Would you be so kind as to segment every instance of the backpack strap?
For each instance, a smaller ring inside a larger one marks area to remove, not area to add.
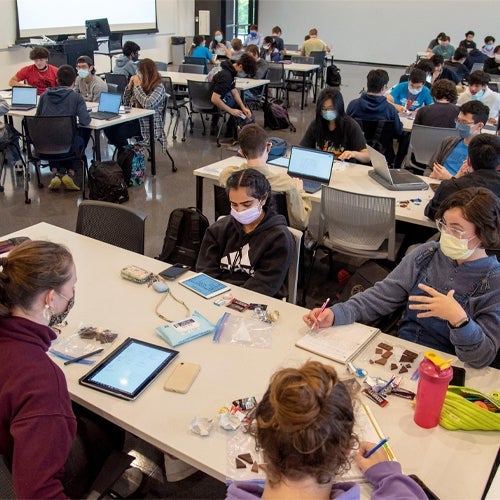
[[[159,260],[166,261],[174,249],[177,243],[177,238],[182,221],[184,217],[184,209],[176,209],[171,213],[168,224],[166,234],[162,251],[161,255],[159,256]]]

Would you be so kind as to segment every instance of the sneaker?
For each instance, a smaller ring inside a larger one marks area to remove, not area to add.
[[[17,176],[22,176],[24,173],[24,166],[21,160],[17,160],[14,165],[14,169],[16,177]]]
[[[50,183],[49,184],[48,189],[52,190],[56,190],[60,188],[62,183],[60,178],[58,176],[54,176]]]
[[[64,185],[65,189],[72,191],[79,191],[80,189],[69,175],[65,174],[62,178],[62,184]]]

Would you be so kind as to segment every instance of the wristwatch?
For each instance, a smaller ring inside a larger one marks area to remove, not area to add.
[[[452,324],[448,322],[449,327],[455,329],[461,328],[465,326],[469,323],[470,319],[467,315],[466,317],[460,320],[457,324],[453,325]]]

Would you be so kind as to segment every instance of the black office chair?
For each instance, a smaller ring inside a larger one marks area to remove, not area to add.
[[[208,74],[209,71],[208,68],[207,60],[203,58],[186,56],[184,59],[184,64],[199,65],[203,66],[204,70],[203,71],[204,74]]]
[[[147,215],[128,207],[112,203],[98,201],[86,200],[79,205],[76,229],[77,233],[144,255],[145,229],[145,222]]]
[[[375,149],[384,155],[389,166],[393,166],[395,156],[393,144],[395,135],[394,132],[394,121],[374,120],[367,120],[355,119],[358,123],[363,131],[367,144]]]
[[[169,110],[171,118],[167,132],[168,136],[174,115],[176,115],[173,131],[173,139],[177,139],[177,131],[181,115],[181,111],[183,108],[186,112],[186,120],[189,113],[188,106],[189,102],[184,95],[178,95],[174,88],[171,78],[167,76],[168,77],[162,77],[162,82],[169,97],[166,105],[166,109]],[[182,140],[185,141],[185,126]]]
[[[281,97],[282,101],[286,95],[286,85],[284,64],[278,63],[270,63],[269,65],[267,77],[271,82],[267,85],[268,89],[275,89],[275,98],[278,99]]]
[[[167,71],[168,67],[168,63],[159,61],[154,61],[156,65],[158,71]]]
[[[182,63],[184,64],[179,65],[178,72],[183,73],[188,73],[205,74],[204,68],[202,65],[196,64],[188,64]]]
[[[88,172],[88,166],[84,148],[78,146],[77,135],[78,129],[75,116],[25,116],[24,121],[26,133],[28,157],[29,161],[34,164],[37,176],[38,187],[42,189],[43,185],[40,176],[40,163],[42,160],[51,161],[77,161],[81,163],[82,169],[82,188],[83,198],[85,198],[86,180]]]
[[[114,73],[105,73],[105,79],[106,83],[109,83],[117,85],[119,93],[123,94],[128,83],[127,78],[125,75]]]
[[[108,93],[112,93],[116,94],[119,93],[118,86],[117,84],[110,83],[106,83],[107,85],[107,91]]]

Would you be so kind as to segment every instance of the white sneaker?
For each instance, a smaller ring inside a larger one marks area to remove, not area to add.
[[[185,479],[193,474],[198,471],[198,469],[175,457],[166,453],[164,455],[166,478],[168,482],[176,482]]]

